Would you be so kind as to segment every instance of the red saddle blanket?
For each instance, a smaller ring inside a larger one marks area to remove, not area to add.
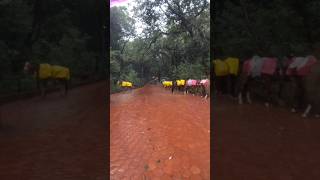
[[[277,58],[273,58],[268,57],[264,58],[264,59],[261,71],[262,74],[273,75],[275,73],[277,66]]]
[[[311,68],[317,63],[317,59],[313,56],[309,56],[307,60],[303,65],[304,66],[299,67],[295,67],[291,68],[290,65],[294,63],[297,63],[295,62],[301,59],[299,58],[294,58],[289,61],[289,66],[286,72],[286,74],[290,76],[291,75],[305,76],[309,74],[311,72]]]

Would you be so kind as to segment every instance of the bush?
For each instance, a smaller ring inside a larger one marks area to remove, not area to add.
[[[133,86],[137,86],[139,87],[143,85],[143,83],[141,79],[139,78],[137,73],[132,69],[131,68],[127,74],[122,74],[120,77],[120,79],[132,82],[135,85]]]

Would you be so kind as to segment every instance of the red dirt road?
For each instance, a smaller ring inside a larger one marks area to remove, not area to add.
[[[106,83],[104,82],[78,88],[71,90],[67,98],[61,98],[58,93],[48,95],[46,99],[42,100],[38,97],[26,100],[15,102],[1,106],[0,110],[0,179],[5,180],[104,180],[108,178],[108,143],[107,109],[106,98]]]
[[[128,179],[138,180],[143,179],[161,180],[172,179],[189,179],[193,180],[200,179],[210,180],[210,102],[196,96],[177,94],[172,95],[170,91],[166,90],[159,86],[153,85],[148,85],[146,87],[117,94],[111,95],[110,104],[111,122],[110,127],[111,131],[110,138],[110,170],[111,180]]]
[[[320,178],[320,120],[311,118],[305,119],[301,118],[298,114],[291,114],[288,109],[276,107],[266,108],[261,104],[247,105],[240,106],[225,97],[218,97],[213,104],[213,138],[213,161],[214,167],[211,175],[214,179],[221,180],[315,180]]]

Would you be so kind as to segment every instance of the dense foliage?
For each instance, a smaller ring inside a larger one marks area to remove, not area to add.
[[[177,78],[200,78],[204,76],[209,76],[210,56],[209,52],[210,36],[210,7],[207,0],[184,0],[180,1],[172,0],[156,0],[152,1],[146,0],[139,0],[135,9],[136,17],[129,17],[127,8],[118,7],[112,7],[110,12],[111,36],[111,47],[110,72],[111,82],[114,84],[120,79],[133,81],[135,84],[142,85],[153,76],[160,78],[165,77],[172,79]],[[145,27],[141,34],[136,33],[133,26],[136,18],[144,23]]]
[[[217,57],[224,56],[235,56],[243,58],[257,54],[261,56],[274,56],[281,57],[292,53],[297,56],[303,56],[310,53],[318,55],[319,49],[320,28],[318,25],[320,22],[320,17],[317,11],[320,7],[320,2],[316,0],[310,0],[306,1],[296,0],[244,0],[237,1],[231,0],[217,0],[215,3],[214,18],[213,22],[214,26],[213,32],[214,40],[214,52]]]
[[[71,71],[71,77],[73,81],[85,78],[105,78],[105,73],[106,67],[102,57],[106,55],[103,52],[105,41],[105,34],[106,13],[107,7],[106,3],[98,0],[79,0],[75,1],[67,0],[6,0],[0,2],[0,79],[1,83],[0,88],[2,94],[7,93],[20,92],[30,90],[35,87],[35,81],[30,77],[23,75],[23,66],[25,61],[56,64],[69,67]]]

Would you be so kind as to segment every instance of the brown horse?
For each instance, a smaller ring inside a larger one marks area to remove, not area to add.
[[[195,95],[197,91],[198,87],[197,84],[197,80],[193,79],[189,79],[186,81],[185,90],[185,94],[191,93],[191,94]]]
[[[247,60],[243,62],[242,67],[243,67],[240,73],[237,84],[238,100],[238,104],[243,104],[243,94],[246,94],[246,99],[249,104],[253,103],[252,102],[251,97],[252,86],[257,83],[261,84],[264,91],[265,102],[265,106],[269,108],[269,105],[272,100],[272,85],[275,81],[280,80],[281,73],[281,67],[279,66],[278,59],[275,58],[254,56],[252,59]]]
[[[119,80],[121,81],[117,81],[117,83],[122,89],[123,90],[129,90],[133,89],[134,85],[132,82],[128,81]]]
[[[26,74],[30,74],[35,76],[37,83],[38,88],[40,88],[41,92],[41,96],[44,97],[46,96],[46,91],[48,83],[48,81],[53,81],[61,85],[61,90],[62,95],[67,95],[68,91],[68,85],[70,78],[70,72],[68,68],[60,66],[54,65],[45,64],[41,64],[26,62],[24,66],[24,71]]]
[[[287,67],[286,75],[290,78],[294,85],[292,89],[294,93],[294,101],[292,105],[292,112],[296,112],[296,109],[304,107],[306,104],[306,107],[303,112],[302,117],[306,117],[312,112],[314,112],[315,116],[318,117],[320,116],[320,93],[319,95],[320,87],[320,64],[314,56],[307,56],[308,62],[304,67],[300,68],[295,67],[293,68]],[[294,63],[294,61],[301,60],[302,62],[303,58],[301,57],[295,57],[289,65]]]
[[[203,98],[208,99],[210,96],[210,80],[208,79],[202,79],[200,82],[201,91],[202,97],[205,97]]]
[[[292,106],[291,112],[296,112],[298,108],[303,108],[303,112],[302,117],[307,117],[312,111],[316,117],[320,117],[320,93],[319,95],[320,87],[320,64],[314,56],[308,56],[306,57],[296,57],[288,60],[287,62],[283,61],[283,63],[278,63],[275,73],[272,75],[267,75],[262,73],[259,77],[252,77],[250,72],[244,70],[241,72],[238,84],[239,90],[239,104],[242,104],[242,94],[246,92],[248,102],[251,103],[250,92],[255,81],[260,81],[267,93],[265,95],[267,100],[271,100],[270,99],[272,92],[271,88],[273,84],[278,84],[280,88],[278,90],[277,94],[277,98],[281,99],[281,94],[283,94],[283,87],[289,83],[290,87],[289,91],[293,93],[293,102],[290,102],[290,106]],[[312,60],[307,66],[300,68],[295,67],[291,67],[295,61],[305,59],[303,58],[308,58]],[[265,106],[268,106],[270,101],[267,101]],[[250,61],[246,61],[244,67]]]

